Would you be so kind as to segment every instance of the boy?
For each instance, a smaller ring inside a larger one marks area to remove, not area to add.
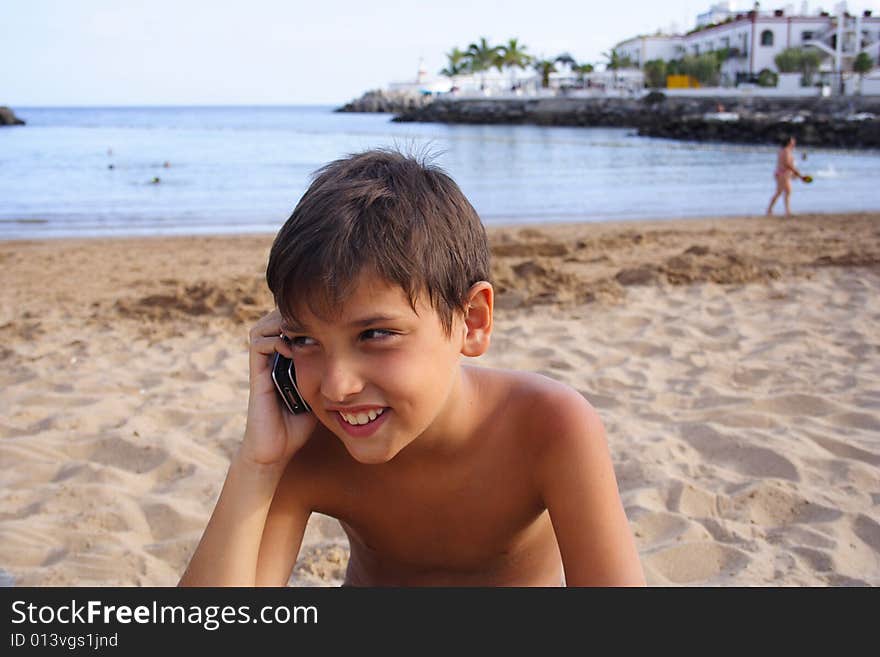
[[[601,421],[580,393],[540,375],[462,365],[460,355],[476,357],[487,351],[494,320],[488,241],[478,216],[454,182],[438,169],[393,151],[370,151],[328,164],[320,171],[273,243],[266,276],[278,308],[258,321],[250,333],[250,393],[246,431],[210,520],[180,585],[286,585],[312,511],[338,518],[350,541],[350,555],[345,584],[373,586],[558,586],[563,580],[570,585],[644,585],[644,578],[633,538],[622,507]],[[294,415],[281,407],[270,374],[270,360],[276,351],[294,361],[298,388],[312,412]]]

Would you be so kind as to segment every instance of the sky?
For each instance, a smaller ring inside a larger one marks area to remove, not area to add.
[[[691,29],[697,14],[708,9],[714,0],[629,0],[625,2],[507,0],[498,3],[475,0],[210,0],[0,0],[0,105],[22,106],[341,104],[390,82],[414,80],[420,60],[430,75],[446,66],[446,53],[484,37],[494,45],[517,37],[530,54],[552,58],[567,51],[579,62],[601,63],[604,53],[620,41],[639,34]],[[880,0],[849,0],[851,13],[871,9],[880,16]],[[761,9],[802,8],[802,1],[771,3],[765,0]],[[836,0],[809,0],[809,9],[833,10]],[[742,0],[732,6],[747,10],[754,3]]]

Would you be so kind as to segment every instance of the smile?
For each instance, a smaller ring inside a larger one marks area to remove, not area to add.
[[[390,412],[390,408],[380,408],[382,409],[371,410],[367,413],[345,414],[339,411],[335,413],[339,423],[349,435],[363,437],[373,434],[387,419]]]
[[[344,413],[340,411],[338,412],[347,423],[355,426],[368,424],[368,423],[373,421],[384,412],[385,408],[381,408],[377,409],[372,409],[368,412],[352,413]]]

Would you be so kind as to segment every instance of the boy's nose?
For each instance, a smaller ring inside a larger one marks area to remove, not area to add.
[[[323,397],[329,401],[338,403],[343,402],[362,391],[364,386],[363,379],[358,374],[352,364],[337,360],[328,360],[326,368],[321,379],[320,391]]]

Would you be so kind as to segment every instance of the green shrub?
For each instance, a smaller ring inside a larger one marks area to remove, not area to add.
[[[647,86],[651,88],[662,88],[666,86],[667,67],[665,61],[657,59],[646,62],[643,68]]]
[[[778,80],[778,75],[774,71],[765,68],[758,73],[758,84],[762,87],[773,87],[777,86]]]

